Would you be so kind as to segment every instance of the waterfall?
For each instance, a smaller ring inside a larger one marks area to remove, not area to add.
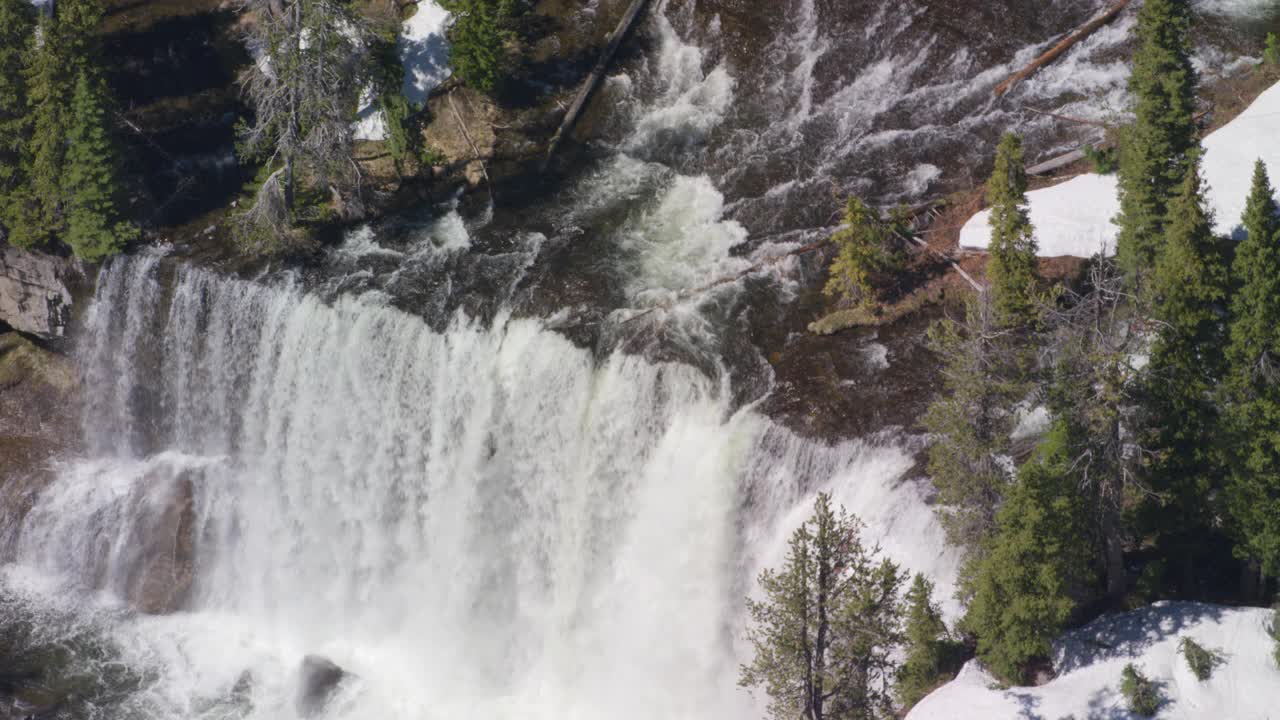
[[[64,463],[27,518],[6,584],[45,597],[100,588],[96,620],[123,662],[148,680],[112,716],[191,717],[195,701],[217,709],[249,671],[251,700],[227,717],[291,717],[295,668],[304,653],[322,653],[357,675],[328,712],[338,718],[445,717],[458,711],[502,718],[738,717],[752,700],[734,686],[742,652],[741,604],[756,571],[780,558],[788,530],[803,519],[812,493],[825,487],[868,522],[868,537],[910,568],[948,581],[955,568],[915,484],[901,480],[913,458],[895,441],[814,445],[749,409],[731,410],[725,389],[687,365],[651,363],[619,352],[599,359],[531,320],[502,317],[484,327],[458,314],[444,333],[401,311],[346,296],[327,304],[288,284],[260,284],[227,278],[150,255],[111,261],[99,278],[81,359],[88,382],[103,388],[84,415],[90,457]],[[175,477],[191,482],[196,522],[195,578],[185,612],[163,617],[136,616],[119,609],[139,535]]]

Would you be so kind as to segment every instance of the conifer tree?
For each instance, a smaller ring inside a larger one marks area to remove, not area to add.
[[[755,652],[751,663],[741,667],[739,684],[748,688],[763,687],[769,696],[769,715],[777,720],[805,717],[814,720],[872,720],[893,718],[891,652],[900,643],[899,592],[903,578],[894,564],[878,557],[878,548],[864,547],[859,537],[861,526],[857,519],[833,508],[829,494],[819,494],[812,517],[792,534],[783,567],[759,574],[762,599],[746,599],[751,622],[747,634]]]
[[[997,515],[997,532],[992,536],[977,573],[974,598],[964,619],[964,628],[978,637],[978,657],[1004,682],[1020,684],[1028,660],[1049,655],[1050,644],[1076,607],[1071,592],[1084,579],[1087,568],[1087,536],[1085,510],[1073,476],[1072,460],[1066,448],[1064,427],[1057,423],[1036,456],[1020,469],[1018,478]]]
[[[20,153],[27,135],[27,91],[23,68],[23,56],[28,49],[36,26],[36,10],[28,0],[0,0],[0,205],[6,192],[17,184]]]
[[[1170,203],[1182,185],[1192,163],[1192,154],[1198,145],[1194,113],[1196,74],[1191,63],[1191,13],[1188,0],[1146,0],[1140,9],[1138,19],[1138,40],[1129,87],[1136,101],[1134,124],[1125,130],[1122,140],[1119,185],[1121,211],[1116,221],[1119,226],[1117,253],[1121,266],[1131,278],[1136,278],[1155,261],[1164,232]]]
[[[921,574],[917,573],[906,596],[905,639],[906,643],[904,664],[899,669],[896,688],[897,694],[904,707],[910,708],[940,683],[944,672],[946,628],[939,611],[932,599],[933,585]]]
[[[877,212],[857,197],[849,197],[846,203],[842,227],[831,237],[837,253],[830,267],[828,281],[824,288],[825,294],[851,300],[868,309],[875,307],[885,282],[901,267],[902,257],[895,249],[896,242],[892,226],[883,222]]]
[[[66,74],[68,61],[60,42],[59,14],[42,16],[26,70],[27,75],[29,104],[31,109],[29,155],[25,163],[25,191],[15,201],[13,230],[15,242],[25,246],[48,243],[63,230],[61,176],[66,148],[67,109],[70,97]]]
[[[1240,285],[1232,300],[1232,322],[1226,355],[1228,363],[1227,386],[1228,425],[1231,431],[1232,472],[1226,495],[1239,555],[1255,563],[1268,575],[1280,575],[1280,213],[1264,163],[1257,161],[1243,222],[1249,236],[1237,246],[1233,269],[1234,278]]]
[[[997,324],[989,292],[968,300],[964,321],[947,319],[934,326],[929,333],[929,348],[941,359],[944,388],[923,415],[922,423],[933,438],[927,452],[927,470],[938,492],[938,516],[950,541],[966,550],[966,561],[961,573],[961,595],[967,597],[975,563],[995,525],[995,514],[1011,480],[1002,459],[1009,454],[1010,436],[1017,418],[1011,409],[1032,390],[1021,365],[1024,353],[1010,341],[1010,332]]]
[[[1036,293],[1038,282],[1037,247],[1027,209],[1027,183],[1021,138],[1009,132],[1004,136],[998,148],[993,173],[988,184],[987,198],[991,209],[991,228],[990,259],[987,272],[990,282],[997,321],[1007,327],[1028,327],[1033,324],[1037,312]]]
[[[1213,525],[1214,510],[1210,502],[1211,493],[1220,485],[1221,466],[1214,447],[1219,417],[1211,396],[1223,372],[1224,321],[1229,281],[1226,263],[1213,232],[1211,218],[1205,207],[1198,162],[1194,162],[1170,208],[1164,246],[1153,272],[1151,286],[1154,296],[1154,315],[1159,325],[1150,360],[1148,393],[1154,433],[1149,449],[1155,458],[1149,470],[1150,483],[1161,502],[1149,504],[1146,514],[1148,529],[1162,534],[1165,547],[1184,562],[1184,579],[1193,579],[1195,554],[1203,547],[1203,532]]]
[[[62,186],[66,200],[67,228],[65,239],[77,257],[90,262],[97,262],[117,252],[136,235],[136,229],[119,220],[114,198],[119,194],[114,171],[115,160],[106,122],[101,88],[81,71],[74,87],[65,171]]]
[[[452,25],[449,32],[450,46],[450,65],[455,74],[468,85],[485,93],[494,90],[507,70],[508,59],[505,44],[512,35],[504,26],[514,7],[512,0],[446,0],[442,5],[452,14]]]

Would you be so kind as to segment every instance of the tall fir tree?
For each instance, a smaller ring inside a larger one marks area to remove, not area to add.
[[[28,0],[0,0],[0,200],[7,190],[17,184],[19,159],[27,134],[28,103],[26,81],[23,71],[23,58],[29,47],[36,27],[36,10]]]
[[[899,592],[903,577],[892,562],[878,557],[878,549],[861,544],[859,520],[832,506],[829,494],[819,494],[811,518],[793,533],[785,561],[779,570],[764,570],[759,577],[761,599],[746,599],[751,622],[747,635],[754,651],[752,662],[741,667],[739,685],[750,688],[761,687],[769,694],[769,716],[778,720],[803,717],[813,720],[888,720],[894,716],[891,690],[894,647],[900,644]]]
[[[65,159],[67,107],[70,96],[67,85],[67,59],[59,42],[60,33],[58,14],[42,16],[26,69],[29,103],[31,109],[29,151],[25,164],[26,189],[14,211],[14,238],[17,243],[26,246],[48,243],[63,230],[60,178]]]
[[[910,708],[941,683],[946,670],[947,630],[939,610],[933,600],[933,584],[917,572],[906,595],[906,609],[904,633],[905,643],[905,659],[898,672],[896,684],[897,695],[904,707]]]
[[[964,628],[978,636],[978,655],[997,677],[1008,683],[1021,683],[1028,661],[1048,655],[1051,643],[1076,607],[1072,592],[1086,581],[1088,562],[1087,524],[1084,503],[1078,489],[1062,424],[1056,424],[1035,456],[1019,470],[1018,477],[998,515],[996,531],[978,569],[974,598],[964,619]]]
[[[1135,122],[1123,133],[1119,174],[1120,213],[1116,221],[1119,226],[1117,252],[1120,266],[1136,281],[1155,261],[1168,219],[1169,205],[1178,192],[1192,164],[1192,155],[1198,145],[1194,111],[1197,78],[1191,62],[1191,36],[1192,16],[1188,0],[1146,0],[1138,13],[1138,41],[1129,88],[1135,99]]]
[[[117,252],[136,235],[136,229],[119,220],[115,199],[120,194],[115,174],[115,154],[111,144],[105,115],[103,93],[100,85],[81,72],[76,79],[71,110],[72,121],[68,134],[68,147],[62,187],[66,200],[67,228],[65,240],[77,257],[90,262],[97,262]]]
[[[1037,312],[1036,294],[1039,283],[1036,240],[1027,207],[1027,183],[1021,138],[1010,132],[1003,137],[998,147],[993,173],[988,184],[987,197],[991,210],[991,227],[990,258],[987,272],[990,282],[997,321],[1007,327],[1029,327],[1034,323]]]
[[[1157,534],[1171,559],[1181,563],[1184,582],[1194,582],[1196,563],[1205,547],[1205,532],[1214,526],[1213,492],[1220,487],[1221,459],[1216,449],[1219,416],[1212,395],[1224,371],[1225,325],[1223,321],[1230,289],[1226,260],[1212,230],[1212,220],[1205,206],[1198,161],[1194,161],[1170,207],[1164,245],[1152,275],[1153,313],[1158,326],[1148,369],[1148,394],[1154,432],[1147,449],[1155,457],[1148,470],[1149,482],[1159,501],[1150,501],[1144,513],[1146,529]]]
[[[1237,247],[1232,273],[1239,286],[1232,299],[1232,320],[1226,356],[1228,363],[1226,403],[1231,439],[1231,474],[1227,490],[1228,510],[1237,544],[1237,553],[1269,576],[1280,575],[1280,213],[1264,163],[1257,161],[1242,223],[1249,234]]]

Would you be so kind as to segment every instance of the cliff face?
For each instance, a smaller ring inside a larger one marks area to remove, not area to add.
[[[85,275],[77,262],[68,259],[23,250],[0,243],[0,323],[30,335],[50,340],[66,336],[72,318],[73,288],[82,284]]]

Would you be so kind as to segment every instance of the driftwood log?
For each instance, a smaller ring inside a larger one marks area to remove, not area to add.
[[[623,40],[648,4],[649,0],[633,0],[623,17],[611,36],[606,48],[583,84],[550,143],[541,169],[545,171],[562,140],[571,133],[579,117],[584,110],[588,101],[602,80]]]
[[[1132,0],[1119,0],[1080,29],[1055,45],[1024,68],[1017,72],[995,87],[994,93],[998,98],[1004,95],[1020,82],[1029,77],[1043,67],[1055,61],[1076,44],[1087,38],[1112,21],[1130,4]]]

